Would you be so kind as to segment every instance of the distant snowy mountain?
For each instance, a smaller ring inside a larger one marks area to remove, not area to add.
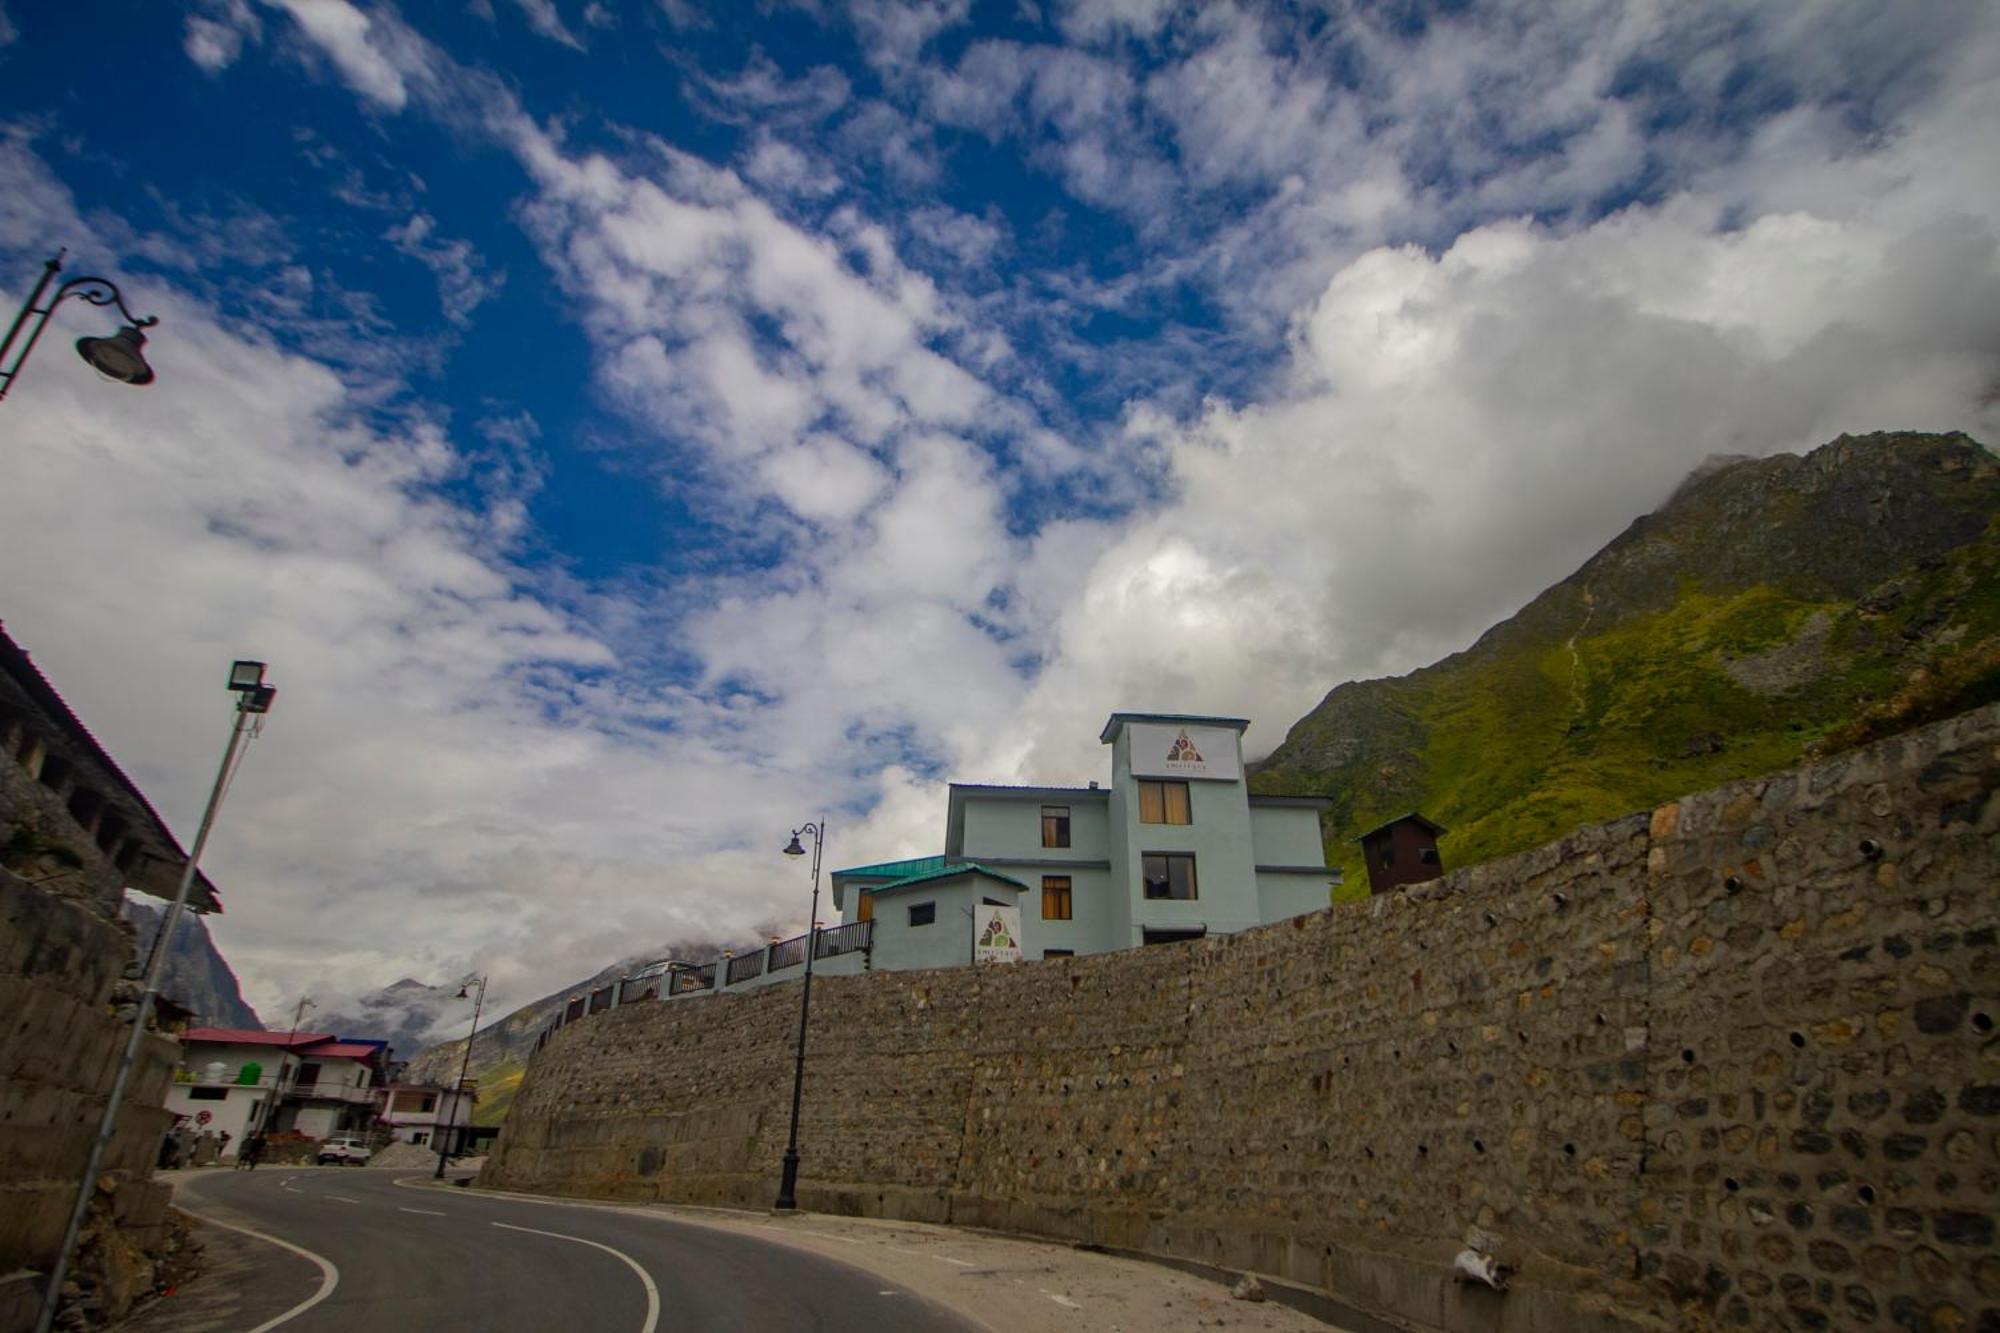
[[[436,1039],[430,1035],[441,1026],[445,1028],[470,1020],[471,1001],[457,999],[457,982],[433,986],[406,977],[378,991],[356,997],[328,1001],[325,1009],[307,1009],[303,1026],[313,1031],[330,1031],[342,1036],[388,1040],[393,1058],[407,1061]]]
[[[242,995],[237,977],[216,946],[200,916],[187,911],[176,928],[162,977],[161,992],[166,998],[192,1011],[203,1025],[241,1029],[262,1029],[264,1024]],[[164,916],[167,905],[154,898],[128,894],[123,905],[124,915],[136,931],[135,951],[138,962],[144,964]]]

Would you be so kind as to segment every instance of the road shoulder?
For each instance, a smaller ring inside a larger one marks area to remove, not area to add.
[[[1236,1300],[1227,1288],[1208,1279],[1157,1264],[1053,1243],[925,1224],[802,1213],[757,1213],[683,1205],[592,1201],[479,1189],[477,1195],[556,1207],[598,1208],[731,1232],[781,1244],[856,1267],[896,1283],[989,1328],[1014,1333],[1112,1333],[1154,1330],[1164,1333],[1222,1326],[1273,1333],[1326,1333],[1335,1327],[1277,1303]],[[419,1178],[397,1182],[415,1190],[460,1192],[462,1187]]]

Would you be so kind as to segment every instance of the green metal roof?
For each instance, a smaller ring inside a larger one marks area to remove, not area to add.
[[[925,883],[958,877],[962,875],[976,873],[1026,892],[1029,886],[1019,880],[974,862],[961,861],[944,865],[945,857],[923,858],[940,863],[933,869],[910,875],[887,884],[865,887],[863,891],[874,893],[895,891]]]
[[[943,855],[924,857],[837,870],[832,872],[835,877],[846,878],[882,878],[901,879],[938,870],[947,865],[947,858]]]

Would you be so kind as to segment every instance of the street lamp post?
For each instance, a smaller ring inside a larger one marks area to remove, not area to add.
[[[488,980],[481,975],[461,984],[456,999],[468,998],[471,989],[476,989],[474,1013],[461,1067],[461,1074],[447,1115],[454,1120],[462,1102],[472,1049]],[[433,1131],[437,1138],[438,1158],[434,1178],[443,1179],[447,1157],[446,1140],[443,1128],[434,1121]],[[467,1122],[469,1128],[470,1118],[468,1113]]]
[[[86,337],[76,340],[77,353],[104,376],[138,387],[152,384],[156,374],[144,358],[145,330],[157,324],[157,317],[138,317],[130,310],[116,284],[107,279],[87,275],[63,282],[44,305],[42,301],[61,266],[65,250],[61,250],[45,262],[41,276],[0,343],[0,400],[4,400],[35,347],[56,307],[71,296],[96,306],[115,306],[126,322],[109,338]]]
[[[818,931],[817,908],[822,847],[826,823],[823,815],[817,823],[809,823],[796,830],[782,853],[793,858],[805,855],[799,836],[807,832],[813,835],[811,912],[806,940],[805,965],[788,1141],[784,1156],[779,1193],[774,1205],[778,1210],[796,1209],[795,1190],[799,1165],[798,1136],[812,978]]]
[[[262,662],[238,661],[232,664],[228,686],[237,696],[230,737],[193,844],[178,883],[176,893],[152,944],[145,969],[142,993],[87,1160],[63,1240],[50,1270],[35,1331],[49,1333],[55,1318],[68,1265],[95,1189],[99,1167],[114,1133],[127,1084],[145,1038],[172,937],[182,915],[220,804],[231,782],[246,738],[255,738],[275,698],[276,688],[263,682],[265,667]]]

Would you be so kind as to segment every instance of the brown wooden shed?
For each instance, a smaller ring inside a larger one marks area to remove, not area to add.
[[[1447,830],[1419,813],[1412,812],[1386,822],[1360,836],[1368,872],[1371,895],[1406,885],[1442,877],[1443,869],[1436,839]]]

